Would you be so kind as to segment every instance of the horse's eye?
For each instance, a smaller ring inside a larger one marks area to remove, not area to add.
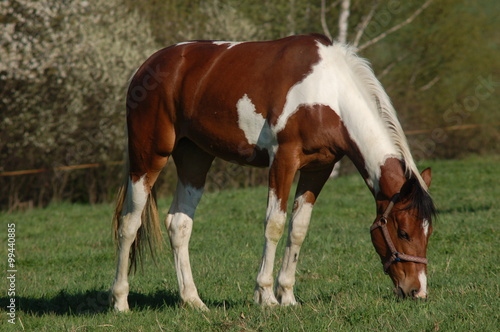
[[[408,240],[410,239],[409,235],[405,232],[401,230],[398,230],[398,236],[402,239]]]

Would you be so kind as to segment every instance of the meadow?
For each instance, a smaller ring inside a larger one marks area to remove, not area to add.
[[[190,247],[193,272],[201,297],[210,308],[210,312],[202,313],[183,306],[179,301],[173,261],[167,238],[155,264],[149,257],[130,279],[130,313],[118,314],[108,309],[108,290],[113,282],[115,269],[115,253],[111,228],[112,204],[82,205],[66,203],[54,203],[46,208],[0,215],[0,260],[5,272],[0,282],[0,331],[389,331],[498,331],[500,324],[499,312],[500,304],[500,222],[500,156],[472,156],[462,160],[426,161],[420,165],[433,167],[433,181],[431,191],[439,210],[428,249],[429,297],[427,301],[399,300],[392,293],[392,282],[384,273],[370,240],[369,228],[375,216],[375,205],[372,197],[359,175],[345,176],[328,182],[315,207],[309,233],[304,243],[299,263],[295,293],[300,305],[292,307],[261,308],[253,303],[252,296],[263,244],[263,220],[267,195],[265,187],[205,193],[197,212]],[[9,288],[11,284],[8,278],[8,224],[15,224],[15,268],[16,316],[14,325],[8,322]],[[159,199],[159,209],[163,219],[170,203],[169,197]],[[275,268],[279,268],[285,241],[281,240]]]

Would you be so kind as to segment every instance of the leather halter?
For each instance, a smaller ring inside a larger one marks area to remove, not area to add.
[[[391,239],[389,232],[387,228],[387,218],[395,204],[399,199],[399,192],[392,197],[390,202],[388,206],[380,219],[376,220],[370,228],[370,232],[378,228],[380,228],[386,243],[391,253],[389,257],[385,259],[385,261],[383,264],[385,274],[393,263],[398,262],[411,262],[424,264],[428,264],[427,258],[414,256],[398,252],[395,247]]]

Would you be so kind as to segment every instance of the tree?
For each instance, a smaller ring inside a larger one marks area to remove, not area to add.
[[[498,85],[493,73],[498,72],[498,57],[492,57],[492,37],[498,29],[493,27],[494,22],[493,7],[499,7],[497,2],[486,0],[473,3],[467,1],[431,0],[412,2],[373,0],[369,6],[367,1],[355,1],[345,0],[333,1],[328,8],[326,0],[321,0],[321,26],[326,35],[332,36],[327,20],[328,14],[337,8],[338,16],[337,40],[349,43],[369,58],[397,108],[404,127],[410,130],[428,128],[420,137],[410,137],[415,157],[419,159],[442,156],[451,157],[472,151],[493,150],[497,130],[494,125],[461,131],[447,132],[441,127],[454,126],[458,129],[466,123],[487,124],[487,119],[498,126],[500,118],[493,110],[498,100],[494,93]],[[485,92],[478,96],[476,90]]]

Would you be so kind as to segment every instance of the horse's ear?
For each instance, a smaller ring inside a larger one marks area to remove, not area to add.
[[[420,186],[417,178],[413,176],[405,182],[400,191],[400,197],[402,198],[406,198],[410,196],[413,192],[417,186]],[[431,183],[431,168],[428,168],[423,171],[422,171],[421,175],[424,181],[428,188],[430,187]]]
[[[421,175],[428,188],[430,187],[431,183],[431,174],[432,176],[431,168],[429,167],[422,171]]]
[[[417,178],[413,176],[404,183],[400,190],[400,199],[402,199],[402,200],[407,198],[411,195],[415,188],[418,182]]]

